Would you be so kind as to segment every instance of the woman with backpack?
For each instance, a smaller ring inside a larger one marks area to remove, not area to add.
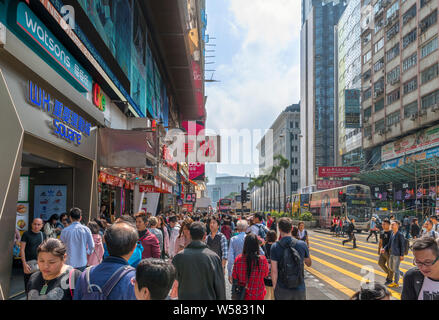
[[[65,264],[67,256],[66,251],[66,247],[59,239],[53,238],[48,238],[37,248],[37,261],[39,270],[33,273],[27,285],[27,300],[73,300],[75,281],[80,278],[81,272],[66,264]]]
[[[272,282],[270,269],[271,265],[270,255],[271,251],[271,245],[277,241],[277,235],[276,231],[272,230],[271,230],[267,233],[265,241],[266,239],[266,241],[262,248],[264,252],[267,259],[268,264],[269,268],[269,275],[265,278],[264,279],[265,287],[267,292],[265,297],[264,300],[274,300],[274,290]]]
[[[269,269],[268,262],[265,256],[259,254],[259,244],[257,236],[251,233],[245,237],[242,255],[238,255],[234,263],[232,275],[233,280],[236,286],[244,287],[245,292],[244,295],[244,300],[263,300],[266,294],[266,291],[264,279],[269,275]]]

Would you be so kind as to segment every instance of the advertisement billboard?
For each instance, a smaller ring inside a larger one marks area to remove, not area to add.
[[[318,173],[319,177],[350,177],[352,174],[361,172],[360,171],[360,167],[319,167],[318,169]]]
[[[386,161],[401,157],[405,155],[423,151],[428,148],[439,146],[439,124],[430,128],[423,130],[399,140],[389,143],[385,145],[381,148],[381,160]]]

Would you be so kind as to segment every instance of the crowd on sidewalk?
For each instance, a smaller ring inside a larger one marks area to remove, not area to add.
[[[40,219],[34,219],[31,230],[22,235],[20,255],[23,267],[26,297],[30,300],[150,300],[174,299],[187,300],[226,300],[226,281],[230,281],[232,300],[306,300],[304,269],[312,264],[309,251],[308,233],[303,222],[295,226],[290,218],[284,217],[276,221],[268,214],[258,213],[242,216],[227,212],[218,214],[198,213],[179,214],[168,212],[156,216],[143,212],[132,215],[123,215],[111,224],[106,219],[96,218],[86,224],[82,223],[82,211],[78,208],[73,208],[61,217],[53,216],[45,223]],[[414,242],[413,249],[415,267],[404,275],[403,299],[423,299],[438,298],[439,262],[439,251],[436,239],[426,234]],[[388,275],[387,285],[395,287],[399,284],[399,265],[405,253],[405,237],[398,230],[400,223],[396,221],[382,221],[384,230],[380,235],[379,253],[380,257],[379,264]],[[362,300],[375,297],[388,298],[388,292],[378,284],[370,284],[368,288],[363,288],[351,299]],[[346,231],[356,247],[353,232],[355,221],[351,220]]]

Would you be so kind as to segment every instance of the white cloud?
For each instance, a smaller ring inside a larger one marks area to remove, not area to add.
[[[299,102],[300,96],[300,0],[209,0],[213,1],[225,1],[228,5],[227,16],[215,23],[223,23],[217,28],[224,32],[224,26],[229,26],[228,35],[234,38],[228,47],[217,48],[217,55],[221,55],[221,51],[236,52],[230,59],[216,66],[215,78],[222,81],[213,85],[208,85],[206,91],[207,97],[207,126],[219,133],[219,129],[268,129],[281,111],[290,104]],[[216,12],[208,12],[210,18]],[[217,38],[222,35],[215,34]],[[211,26],[213,30],[217,26]]]

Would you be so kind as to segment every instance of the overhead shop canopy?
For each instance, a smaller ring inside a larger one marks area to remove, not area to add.
[[[405,183],[421,179],[423,177],[435,175],[435,177],[439,175],[439,157],[434,157],[429,159],[419,160],[405,164],[399,167],[369,171],[364,171],[357,174],[353,174],[353,176],[358,177],[363,183],[374,185],[380,185],[388,183]]]

